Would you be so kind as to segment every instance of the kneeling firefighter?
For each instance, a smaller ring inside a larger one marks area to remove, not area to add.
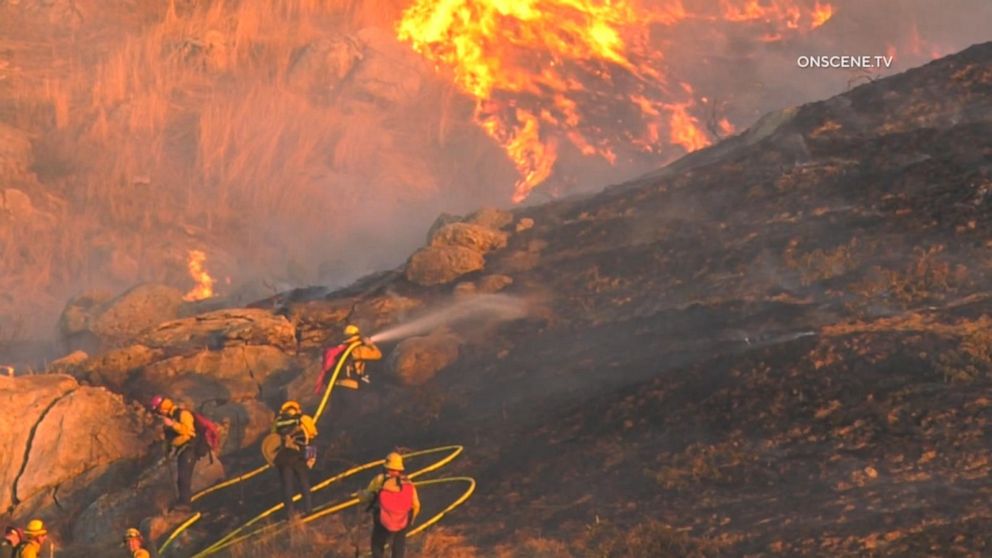
[[[404,475],[404,465],[402,457],[399,453],[393,452],[386,457],[384,465],[385,472],[376,476],[365,490],[359,493],[360,502],[367,505],[373,516],[373,526],[371,538],[372,558],[383,558],[386,543],[390,544],[392,558],[404,558],[406,535],[420,511],[420,503],[417,491],[411,480]]]
[[[286,402],[280,407],[280,412],[273,423],[272,432],[263,442],[263,455],[277,469],[283,492],[285,509],[292,520],[296,515],[293,502],[294,486],[294,476],[299,487],[306,516],[313,512],[308,471],[316,463],[316,449],[311,444],[317,433],[316,424],[311,416],[303,414],[299,403],[291,400]]]
[[[342,342],[325,350],[321,373],[318,377],[315,393],[320,393],[323,389],[327,376],[336,366],[340,358],[344,358],[344,354],[350,346],[355,345],[346,357],[348,360],[344,363],[343,376],[338,378],[335,385],[356,390],[360,387],[359,381],[366,383],[371,383],[366,371],[365,362],[378,360],[382,359],[382,352],[370,339],[362,337],[360,330],[356,325],[350,324],[344,328],[344,338]]]

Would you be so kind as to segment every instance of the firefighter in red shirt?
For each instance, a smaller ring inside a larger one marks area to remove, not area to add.
[[[420,503],[415,486],[404,474],[404,466],[402,457],[399,453],[393,452],[386,457],[384,465],[385,472],[376,476],[365,490],[359,494],[361,502],[367,504],[373,515],[373,527],[371,539],[372,558],[383,558],[385,545],[390,543],[392,558],[404,558],[406,534],[420,511]]]

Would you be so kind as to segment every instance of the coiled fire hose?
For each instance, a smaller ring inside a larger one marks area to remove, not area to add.
[[[255,527],[259,523],[284,507],[284,503],[280,502],[255,516],[227,533],[193,556],[193,558],[204,558],[253,537],[276,533],[288,523],[284,520]],[[415,536],[438,522],[446,515],[469,499],[475,490],[476,482],[472,477],[452,477],[413,482],[418,487],[452,483],[463,483],[467,485],[465,491],[455,500],[441,511],[416,525],[407,533],[407,537]],[[461,445],[450,445],[402,454],[405,459],[447,452],[445,456],[431,464],[408,475],[412,479],[436,471],[451,462],[465,450]],[[325,412],[338,376],[350,354],[362,342],[356,341],[349,345],[339,358],[320,403],[312,416],[317,423],[321,415]],[[356,466],[327,478],[311,487],[310,492],[316,493],[340,481],[383,465],[385,460],[381,459]],[[252,470],[204,489],[191,496],[194,502],[208,495],[241,483],[254,477],[270,468],[269,463]],[[345,500],[324,504],[316,507],[311,513],[300,520],[306,523],[343,511],[360,503],[356,496]],[[197,512],[173,530],[158,549],[158,555],[163,558],[174,541],[202,518],[202,514]],[[301,494],[295,494],[292,501],[301,500]]]

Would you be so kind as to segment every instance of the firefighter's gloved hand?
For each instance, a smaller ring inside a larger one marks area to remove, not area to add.
[[[164,417],[163,422],[165,425],[165,426],[169,427],[173,426],[174,422],[173,419],[169,418],[165,418]]]

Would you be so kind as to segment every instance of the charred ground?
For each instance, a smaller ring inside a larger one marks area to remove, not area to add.
[[[425,401],[397,391],[349,431],[388,420],[393,437],[415,442],[450,439],[469,441],[471,458],[464,468],[481,478],[480,494],[468,509],[450,522],[482,550],[506,545],[556,556],[609,550],[635,556],[649,548],[678,554],[887,555],[982,555],[989,550],[989,436],[992,336],[989,332],[989,194],[992,178],[992,44],[984,44],[902,75],[860,87],[847,94],[770,116],[743,135],[678,162],[671,168],[594,196],[524,210],[538,225],[518,235],[487,264],[487,271],[514,276],[514,290],[545,293],[545,317],[505,328],[485,346],[475,346],[427,387],[437,418],[424,430]],[[624,542],[603,541],[604,524],[632,529]]]

